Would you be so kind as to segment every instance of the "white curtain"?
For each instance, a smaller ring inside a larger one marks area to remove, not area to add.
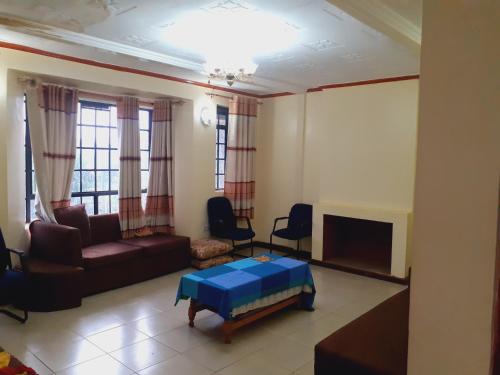
[[[27,88],[27,107],[29,127],[37,190],[35,203],[36,216],[42,220],[52,222],[56,222],[54,215],[54,208],[66,207],[70,205],[72,176],[74,170],[76,147],[76,117],[78,102],[78,94],[77,90],[55,85],[40,85],[36,87]]]
[[[119,199],[119,215],[122,234],[123,239],[132,237],[143,229],[144,225],[144,214],[141,203],[140,144],[139,121],[139,106],[138,99],[134,97],[122,97],[117,103],[118,130],[119,140],[120,168]]]
[[[173,136],[172,113],[171,104],[169,100],[158,100],[154,102],[151,135],[150,164],[148,190],[146,204],[146,222],[151,231],[165,233],[173,233],[174,227],[173,188],[174,184],[173,177]]]
[[[226,165],[224,187],[224,194],[231,202],[235,216],[242,217],[246,216],[252,218],[254,213],[255,181],[254,159],[256,150],[255,145],[255,131],[257,112],[257,100],[253,98],[234,96],[229,105],[229,114],[227,148]]]

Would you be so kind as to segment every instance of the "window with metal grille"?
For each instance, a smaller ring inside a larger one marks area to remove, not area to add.
[[[77,120],[76,155],[72,186],[71,205],[84,203],[89,215],[118,212],[119,158],[116,105],[80,100],[78,107]],[[149,174],[150,135],[152,116],[151,110],[141,108],[139,113],[141,166],[141,183],[143,203],[145,203]],[[26,219],[29,223],[35,216],[34,202],[36,189],[29,131],[29,124],[25,108],[25,120],[26,138],[25,142],[26,156]]]
[[[224,188],[225,167],[227,151],[228,116],[228,107],[217,106],[216,144],[215,176],[215,186],[216,190],[223,190]]]

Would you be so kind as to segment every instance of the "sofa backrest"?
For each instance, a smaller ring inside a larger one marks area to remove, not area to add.
[[[118,214],[114,213],[112,214],[106,214],[89,216],[91,234],[92,244],[99,244],[107,242],[113,242],[122,239],[119,218]]]
[[[81,243],[82,247],[88,246],[92,243],[91,236],[89,220],[84,204],[77,205],[68,207],[60,208],[54,210],[54,215],[57,222],[59,224],[79,229],[81,238]]]

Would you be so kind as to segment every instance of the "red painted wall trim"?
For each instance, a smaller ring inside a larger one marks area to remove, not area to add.
[[[5,48],[41,55],[68,61],[119,71],[172,81],[189,84],[201,87],[237,94],[263,99],[284,96],[295,95],[294,93],[286,92],[281,92],[261,95],[253,94],[234,89],[216,86],[206,83],[188,80],[181,78],[163,74],[132,68],[80,58],[62,54],[47,51],[22,45],[0,41],[0,48]],[[392,77],[354,82],[324,85],[307,89],[307,92],[316,92],[328,89],[364,85],[415,79],[419,79],[419,75],[409,75],[405,76]]]
[[[47,51],[22,45],[0,41],[0,48],[4,48],[16,50],[50,57],[73,62],[124,72],[146,76],[183,83],[189,84],[206,88],[228,92],[257,98],[260,98],[260,95],[252,94],[234,89],[216,86],[206,83],[188,80],[181,78],[153,72],[132,68],[86,59],[71,56]]]
[[[419,75],[409,75],[405,76],[392,77],[377,79],[361,81],[344,83],[324,85],[313,88],[308,89],[307,92],[314,92],[321,91],[327,89],[346,87],[362,85],[375,84],[389,82],[417,79],[419,78]]]

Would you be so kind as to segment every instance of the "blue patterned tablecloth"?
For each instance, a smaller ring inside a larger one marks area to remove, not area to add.
[[[202,304],[212,307],[226,320],[232,319],[231,313],[233,309],[252,302],[258,299],[295,287],[302,287],[303,293],[302,306],[307,309],[312,309],[315,295],[314,281],[308,263],[293,259],[272,254],[262,254],[272,259],[270,261],[262,262],[253,258],[247,258],[182,276],[178,289],[176,305],[180,299],[193,299]]]

